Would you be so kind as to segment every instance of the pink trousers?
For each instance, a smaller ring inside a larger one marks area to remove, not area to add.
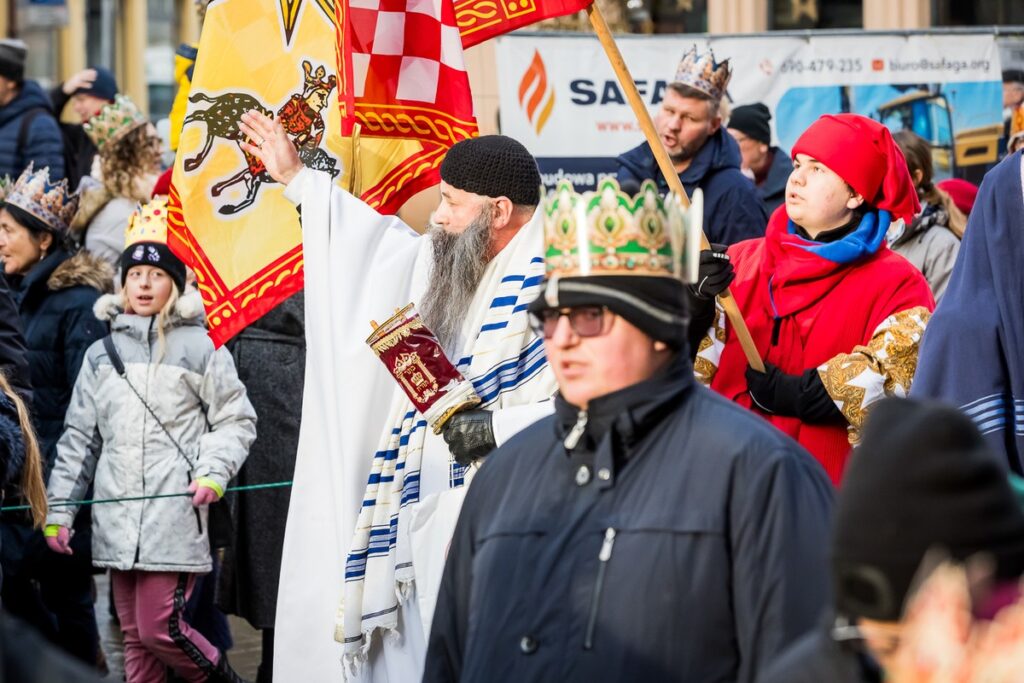
[[[112,570],[112,583],[114,600],[124,638],[124,654],[126,679],[128,683],[163,683],[166,678],[166,667],[171,667],[179,677],[191,683],[206,681],[214,670],[220,656],[216,648],[184,621],[183,614],[186,603],[195,583],[196,574],[185,573]]]

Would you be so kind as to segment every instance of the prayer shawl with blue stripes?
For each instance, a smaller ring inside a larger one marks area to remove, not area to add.
[[[1008,466],[1018,473],[1024,472],[1024,290],[1024,162],[1021,151],[1009,156],[985,176],[969,220],[958,258],[945,293],[930,322],[923,339],[918,366],[910,395],[936,398],[955,405],[971,417],[993,447],[1005,455]]]
[[[399,605],[398,586],[410,588],[408,571],[395,572],[395,564],[408,564],[409,514],[416,519],[411,531],[417,553],[437,538],[435,559],[442,564],[449,538],[442,532],[422,535],[420,522],[442,519],[427,514],[432,504],[459,499],[465,472],[453,467],[443,439],[425,428],[394,380],[364,340],[371,333],[370,320],[385,320],[395,309],[420,300],[429,280],[432,260],[430,244],[396,217],[381,215],[331,182],[329,175],[304,168],[286,188],[284,197],[301,207],[304,255],[307,358],[300,438],[283,552],[277,604],[275,678],[286,681],[340,681],[345,673],[343,658],[353,665],[360,661],[375,627],[402,636],[377,641],[361,676],[365,680],[420,680],[426,643],[418,608],[432,591],[414,589],[417,600]],[[461,353],[451,356],[494,412],[495,436],[499,444],[532,421],[550,413],[556,385],[544,358],[542,344],[528,328],[525,307],[540,291],[542,224],[537,214],[490,263],[462,331]],[[344,646],[335,636],[354,639]],[[417,583],[424,563],[416,563]]]
[[[447,489],[462,487],[468,472],[452,460],[447,450],[424,448],[428,440],[442,446],[442,437],[433,435],[422,415],[416,412],[403,392],[396,390],[390,411],[392,428],[383,437],[374,458],[345,569],[345,587],[336,636],[345,646],[346,661],[356,671],[370,646],[372,631],[397,629],[399,603],[410,597],[414,576],[410,535],[410,508],[421,500],[421,470],[425,457],[441,458],[448,471]],[[456,364],[465,377],[472,381],[485,409],[494,411],[550,399],[557,389],[547,364],[542,340],[530,328],[526,307],[540,294],[544,270],[537,220],[518,235],[490,265],[480,285],[461,335],[463,351]],[[452,529],[436,542],[439,553],[445,551]],[[419,626],[406,623],[406,629]]]

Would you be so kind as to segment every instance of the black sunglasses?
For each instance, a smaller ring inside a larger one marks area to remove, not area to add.
[[[550,339],[554,334],[561,316],[566,316],[573,331],[581,338],[598,336],[606,334],[612,317],[608,308],[604,306],[579,306],[566,308],[547,308],[530,315],[532,325],[535,331],[546,339]]]

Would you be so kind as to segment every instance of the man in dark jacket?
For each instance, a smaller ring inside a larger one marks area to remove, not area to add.
[[[81,178],[90,174],[97,149],[91,138],[84,131],[83,124],[99,113],[103,106],[113,102],[119,91],[113,73],[102,67],[93,67],[81,71],[51,90],[50,97],[54,113],[59,117],[69,102],[82,123],[60,123],[65,149],[65,157],[69,162],[67,173],[69,187],[75,190],[79,185]]]
[[[769,215],[785,201],[785,192],[788,179],[793,169],[792,159],[780,148],[771,145],[770,113],[767,107],[760,103],[736,107],[731,114],[728,124],[728,132],[738,144],[742,158],[741,169],[752,175],[756,187]]]
[[[1013,493],[998,457],[990,450],[972,420],[957,410],[940,404],[902,399],[886,399],[871,412],[861,445],[851,460],[838,500],[832,549],[832,572],[837,602],[824,627],[802,638],[758,676],[759,683],[853,683],[882,681],[882,672],[898,648],[903,608],[927,551],[939,547],[960,562],[978,553],[991,554],[996,581],[1016,582],[1024,571],[1024,513]]]
[[[761,420],[697,385],[685,351],[686,319],[681,282],[671,272],[677,260],[658,220],[637,214],[632,221],[659,229],[638,239],[639,225],[628,225],[612,247],[606,233],[596,234],[597,215],[591,215],[588,240],[601,244],[601,260],[577,266],[580,255],[588,262],[591,247],[549,229],[547,290],[529,307],[559,385],[555,414],[534,424],[488,456],[468,492],[449,552],[429,640],[424,681],[583,681],[608,680],[722,682],[751,680],[762,665],[814,625],[828,596],[825,557],[833,491],[821,467],[793,441]],[[659,245],[657,255],[636,270],[637,241]],[[544,210],[560,220],[559,189]]]
[[[31,163],[38,169],[48,166],[50,180],[55,182],[65,177],[62,136],[48,99],[38,84],[24,79],[24,69],[27,50],[23,41],[3,38],[0,42],[0,177],[7,175],[15,179]]]
[[[727,245],[764,235],[768,216],[753,184],[740,171],[741,156],[734,140],[723,130],[720,103],[731,75],[727,61],[717,64],[711,51],[698,57],[695,46],[682,59],[673,82],[668,87],[655,120],[660,140],[667,150],[686,192],[690,196],[698,186],[704,193],[704,231],[710,241]],[[648,141],[619,156],[618,181],[626,192],[635,192],[643,180],[655,180],[661,193],[669,192],[669,188],[659,169]]]

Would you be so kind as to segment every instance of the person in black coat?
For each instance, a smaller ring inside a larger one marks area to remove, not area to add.
[[[34,164],[35,168],[48,167],[50,171],[50,178],[55,181],[64,177],[63,142],[60,129],[46,94],[36,82],[24,79],[24,72],[27,49],[22,41],[14,39],[0,39],[0,176],[16,177],[26,168]]]
[[[0,256],[18,312],[28,352],[28,366],[33,389],[32,414],[44,462],[45,479],[52,467],[71,393],[87,347],[107,334],[106,326],[94,317],[93,306],[103,291],[110,289],[113,275],[109,267],[85,252],[71,253],[67,243],[68,226],[77,206],[77,197],[67,193],[66,182],[52,183],[45,169],[24,173],[8,194],[0,216]],[[10,612],[30,623],[71,654],[92,666],[97,662],[99,642],[92,600],[90,515],[81,513],[76,521],[72,557],[48,552],[41,534],[24,514],[6,512],[2,519],[3,603]],[[10,491],[7,500],[17,501],[17,491]]]
[[[583,681],[606,680],[721,682],[750,681],[766,662],[812,627],[829,597],[825,557],[833,490],[823,470],[807,452],[770,425],[696,384],[687,355],[683,284],[669,272],[672,256],[661,261],[659,274],[633,276],[636,226],[626,226],[619,247],[608,247],[607,233],[590,238],[601,243],[600,274],[581,276],[574,261],[591,248],[576,249],[577,238],[548,248],[548,285],[530,309],[559,385],[555,414],[532,425],[486,457],[470,487],[449,550],[429,639],[424,681]],[[557,202],[544,210],[559,221]],[[548,228],[549,239],[561,239],[561,232]],[[644,226],[659,224],[648,214]]]
[[[52,646],[27,624],[0,610],[0,683],[101,683],[105,681],[88,668]]]
[[[903,610],[927,553],[936,548],[960,562],[980,553],[990,555],[996,581],[1016,584],[1024,571],[1024,513],[1006,478],[1005,468],[970,419],[960,411],[940,403],[894,398],[878,403],[867,423],[862,442],[851,459],[838,500],[831,557],[835,602],[825,616],[822,626],[798,641],[760,674],[758,683],[873,683],[884,679],[884,670],[898,646]]]
[[[17,307],[11,295],[10,288],[4,275],[0,271],[0,369],[14,388],[27,401],[31,401],[31,384],[28,365],[27,352]]]
[[[82,123],[60,123],[65,147],[65,157],[70,163],[65,170],[70,188],[78,188],[82,177],[90,175],[97,150],[96,146],[82,126],[100,111],[103,106],[113,102],[119,91],[113,73],[102,67],[91,67],[74,75],[50,91],[50,98],[54,112],[59,117],[69,102]]]
[[[257,437],[235,481],[241,486],[291,481],[294,472],[302,410],[305,362],[304,294],[299,291],[245,329],[229,344],[240,378],[257,413],[260,426]],[[274,627],[282,552],[291,488],[283,487],[227,495],[226,500],[231,506],[235,529],[235,538],[222,567],[225,589],[219,600],[222,608],[245,619],[252,627],[262,630],[263,638],[257,683],[270,683],[273,669]]]

